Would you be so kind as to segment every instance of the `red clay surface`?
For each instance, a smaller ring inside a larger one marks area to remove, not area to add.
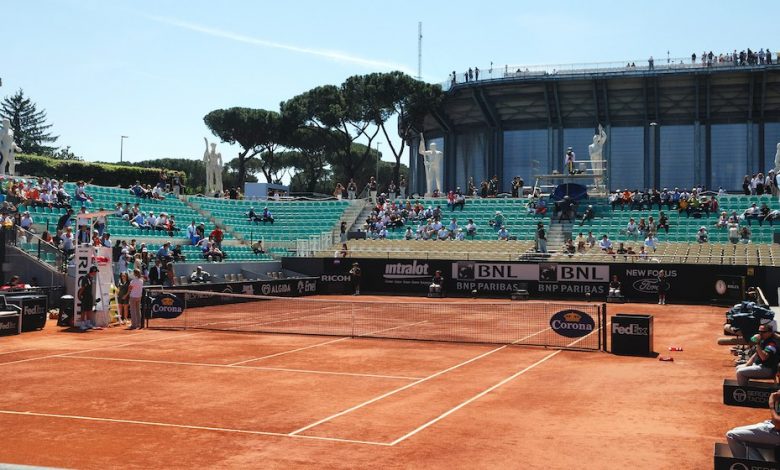
[[[367,468],[711,468],[713,442],[722,441],[728,428],[766,419],[767,411],[722,405],[722,379],[734,376],[729,348],[716,345],[725,308],[628,304],[609,307],[609,313],[649,313],[655,315],[655,350],[675,361],[518,346],[483,345],[337,337],[156,330],[129,331],[117,328],[80,334],[63,331],[51,321],[43,331],[0,338],[0,462],[71,468]],[[378,297],[382,301],[396,304],[420,299]],[[667,352],[669,345],[683,345],[683,352]]]

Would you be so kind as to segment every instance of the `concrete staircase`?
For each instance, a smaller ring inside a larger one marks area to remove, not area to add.
[[[359,231],[365,231],[363,226],[366,220],[369,216],[374,208],[373,204],[368,203],[367,200],[363,200],[363,206],[361,211],[357,215],[349,229],[350,232]]]

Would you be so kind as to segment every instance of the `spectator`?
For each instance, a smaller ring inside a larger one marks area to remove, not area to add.
[[[498,233],[498,240],[502,240],[505,241],[509,240],[509,233],[505,226],[502,225],[499,230]]]
[[[696,239],[697,243],[703,244],[708,242],[708,232],[705,226],[701,226],[696,235]]]
[[[621,284],[617,275],[613,275],[609,285],[608,297],[620,297]]]
[[[166,264],[174,260],[170,249],[171,243],[166,241],[158,250],[156,254],[156,258],[164,264]]]
[[[592,221],[595,216],[594,210],[592,205],[588,205],[588,206],[584,212],[581,221],[580,226],[583,226],[585,222]]]
[[[209,238],[211,239],[218,250],[221,250],[222,246],[222,242],[224,238],[224,232],[220,229],[219,225],[215,225],[214,230],[210,233]]]
[[[740,231],[740,243],[744,244],[748,244],[750,243],[751,233],[750,229],[746,226],[743,226]]]
[[[754,203],[743,212],[743,217],[748,223],[748,225],[752,225],[752,220],[760,220],[760,213],[756,203]]]
[[[355,199],[357,191],[357,186],[354,180],[355,179],[350,179],[349,184],[348,182],[347,188],[348,198],[351,200]]]
[[[190,281],[194,283],[205,283],[211,281],[211,275],[207,271],[203,270],[202,266],[197,266],[195,270],[191,273],[190,277]]]
[[[94,307],[95,300],[94,285],[95,278],[98,271],[97,266],[91,266],[87,274],[78,279],[78,290],[77,294],[81,304],[81,318],[80,329],[83,331],[90,329],[94,329],[95,325],[91,318]]]
[[[343,196],[344,189],[341,183],[340,182],[336,184],[333,195],[338,199],[336,200],[341,200]]]
[[[149,270],[149,285],[164,285],[167,280],[167,272],[160,259],[158,257],[155,261],[155,266]]]
[[[264,224],[268,222],[272,224],[274,223],[274,218],[272,213],[267,206],[265,206],[263,212],[262,217],[262,221]]]
[[[759,208],[758,217],[759,225],[762,226],[765,220],[769,220],[770,224],[771,225],[772,225],[772,221],[773,220],[769,219],[770,210],[766,203],[762,203],[761,207]]]
[[[474,219],[468,219],[468,222],[466,226],[466,235],[472,239],[476,236],[477,232],[477,227],[473,220]]]
[[[541,253],[547,253],[547,245],[546,232],[544,228],[544,224],[540,221],[537,225],[536,234],[537,250]]]
[[[602,251],[607,252],[612,250],[612,245],[613,247],[612,241],[609,239],[607,234],[604,234],[600,242],[599,243],[599,247]]]
[[[728,223],[728,237],[729,241],[733,244],[737,244],[740,238],[740,234],[739,227],[737,223],[732,221]]]
[[[343,243],[347,241],[347,223],[343,220],[340,224],[340,241]]]
[[[630,218],[628,223],[626,227],[626,233],[627,237],[631,238],[631,239],[636,241],[639,234],[639,230],[634,218]]]
[[[658,240],[656,237],[654,232],[649,232],[646,238],[645,237],[643,248],[651,249],[654,253],[657,249]]]
[[[266,253],[265,252],[265,251],[262,240],[258,240],[252,244],[251,247],[255,255],[262,254]]]
[[[186,261],[186,257],[183,255],[182,250],[182,246],[178,243],[171,251],[172,260],[175,262],[182,262]]]
[[[72,223],[73,209],[68,208],[65,214],[62,215],[58,220],[56,228],[58,232],[70,227]]]
[[[505,218],[501,211],[496,211],[494,218],[494,219],[489,222],[489,224],[494,230],[498,230],[503,226],[505,225]]]
[[[221,262],[224,260],[225,256],[223,252],[216,244],[213,240],[208,240],[204,245],[204,259],[211,261]]]

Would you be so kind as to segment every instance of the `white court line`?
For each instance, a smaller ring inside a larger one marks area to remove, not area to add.
[[[435,418],[418,427],[390,443],[390,445],[394,446],[399,443],[418,433],[466,406],[527,372],[539,365],[554,357],[564,350],[560,349],[551,353],[534,363],[517,372],[459,404]],[[592,334],[600,331],[599,327],[586,335],[568,344],[567,347],[572,347]]]
[[[307,439],[356,444],[383,446],[391,445],[383,442],[365,441],[315,436],[304,436],[300,435],[292,436],[288,434],[271,432],[215,427],[157,422],[134,420],[118,419],[46,413],[26,412],[7,410],[0,410],[0,414],[7,415],[41,417],[112,423],[153,426],[158,427],[210,431],[243,434]]]
[[[229,366],[236,366],[250,362],[271,358],[312,348],[347,340],[353,337],[342,337],[337,339],[324,342],[288,351],[284,351],[279,353],[237,362],[235,363],[229,364]],[[367,333],[367,335],[375,334],[415,325],[427,322],[425,320],[420,322],[412,323]],[[355,336],[358,337],[366,336],[365,335]]]
[[[68,356],[72,354],[76,354],[90,352],[98,350],[117,348],[139,344],[144,344],[152,342],[162,341],[172,339],[177,339],[188,336],[201,334],[204,332],[198,332],[177,336],[169,336],[162,338],[157,338],[148,340],[125,343],[88,349],[72,351],[70,352],[40,356],[14,361],[4,362],[0,363],[0,367],[6,365],[20,363],[42,359]]]
[[[349,337],[341,337],[336,339],[299,348],[291,350],[281,352],[265,356],[253,358],[246,360],[228,364],[228,366],[236,366],[250,362],[266,359],[301,351],[309,349],[350,339]]]
[[[417,380],[421,377],[414,377],[372,374],[341,372],[301,369],[282,368],[276,367],[246,366],[236,366],[221,364],[200,363],[173,361],[154,360],[123,358],[100,357],[86,356],[72,356],[57,356],[58,358],[71,359],[78,359],[121,362],[140,363],[189,366],[218,368],[257,370],[276,371],[296,373],[347,376],[388,379],[409,380]]]
[[[252,323],[248,325],[255,326],[259,326],[281,322],[290,321],[303,318],[309,318],[313,316],[332,314],[334,313],[332,312],[319,313],[321,314],[307,315],[292,319],[288,318],[284,319],[278,319],[273,321],[257,323]],[[242,319],[223,320],[211,322],[199,325],[195,327],[188,327],[191,328],[201,328],[212,325],[226,323],[230,323],[241,322],[246,319],[240,318]],[[287,312],[289,313],[281,314],[276,318],[280,317],[292,315],[299,312]],[[341,307],[326,307],[326,309],[330,309],[334,308],[340,311]],[[232,331],[231,329],[226,331]]]
[[[401,387],[397,388],[379,396],[327,417],[301,428],[290,433],[290,435],[297,435],[302,432],[339,417],[388,397],[422,383],[475,361],[511,346],[508,344],[496,348],[479,355],[466,361],[460,363]],[[540,333],[541,332],[537,332],[517,340],[511,344],[525,340]]]

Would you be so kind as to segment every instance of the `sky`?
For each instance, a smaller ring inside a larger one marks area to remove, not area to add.
[[[418,76],[418,22],[422,22],[422,79],[432,82],[444,82],[450,72],[476,66],[484,71],[493,66],[645,61],[652,55],[657,62],[667,57],[687,57],[707,49],[717,53],[750,48],[780,51],[776,22],[777,0],[757,0],[739,4],[722,1],[579,1],[535,2],[494,0],[490,2],[418,1],[397,0],[392,2],[234,0],[221,2],[194,0],[145,1],[57,0],[2,0],[4,42],[0,94],[7,97],[21,88],[47,114],[59,146],[71,146],[71,151],[89,161],[120,161],[120,137],[125,134],[123,157],[127,162],[156,158],[202,158],[205,138],[217,140],[203,123],[203,116],[215,109],[241,106],[278,110],[280,102],[320,85],[339,84],[352,75],[399,70]],[[239,148],[218,144],[224,160],[234,158]],[[393,160],[388,152],[383,152],[383,160]]]

